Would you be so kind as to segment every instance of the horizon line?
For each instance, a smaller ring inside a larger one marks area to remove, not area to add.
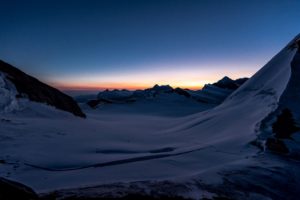
[[[200,90],[205,86],[185,86],[187,87],[179,86],[173,86],[170,84],[154,84],[151,86],[152,85],[147,86],[143,86],[121,87],[106,87],[98,86],[100,87],[94,86],[96,87],[82,86],[61,86],[53,86],[56,88],[63,91],[95,91],[100,90],[98,91],[109,90],[130,90],[142,90],[154,87],[156,85],[162,86],[167,85],[168,85],[173,88],[178,88],[194,90]]]

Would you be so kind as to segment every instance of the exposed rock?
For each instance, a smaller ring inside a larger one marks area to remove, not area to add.
[[[268,138],[266,142],[266,145],[268,149],[277,153],[281,153],[284,154],[289,153],[289,150],[284,143],[283,140],[278,139],[274,138]]]
[[[37,194],[30,188],[24,185],[17,182],[8,180],[0,177],[0,199],[3,200],[35,200],[39,199]]]
[[[81,110],[75,101],[69,96],[52,87],[47,85],[32,77],[28,75],[16,68],[11,65],[4,62],[0,60],[0,71],[4,73],[9,80],[14,84],[18,92],[18,98],[25,97],[32,101],[44,103],[65,111],[70,112],[77,116],[84,117],[86,116]]]
[[[293,116],[289,109],[284,109],[280,115],[278,117],[276,122],[272,125],[273,131],[275,133],[275,137],[277,138],[284,139],[289,139],[293,133],[294,133],[300,130],[295,124],[295,122],[293,118]]]

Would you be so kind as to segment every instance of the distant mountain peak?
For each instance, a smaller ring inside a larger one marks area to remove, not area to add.
[[[225,76],[219,81],[234,81],[232,79],[227,76]]]

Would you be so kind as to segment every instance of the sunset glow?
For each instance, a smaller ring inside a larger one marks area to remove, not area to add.
[[[159,70],[155,72],[148,72],[122,73],[109,76],[109,75],[104,76],[100,74],[89,74],[73,77],[68,77],[68,76],[60,78],[53,83],[49,83],[63,90],[93,90],[116,89],[126,89],[130,90],[143,89],[152,87],[156,84],[163,85],[169,85],[174,88],[178,87],[196,90],[201,89],[204,85],[209,83],[213,83],[221,79],[226,75],[234,79],[251,76],[254,73],[250,70],[240,70],[236,69],[215,71],[214,69],[207,70],[203,70],[200,66],[198,70],[195,66],[193,70],[186,70],[169,71]],[[58,80],[62,79],[63,81]]]
[[[20,0],[17,5],[12,1],[6,1],[4,4],[7,9],[3,9],[3,21],[0,40],[1,46],[0,53],[2,59],[14,65],[45,82],[63,90],[142,89],[151,87],[156,84],[193,89],[199,89],[206,84],[215,82],[226,76],[234,79],[251,76],[269,60],[293,37],[298,33],[297,21],[292,23],[291,19],[300,19],[296,4],[289,9],[290,17],[282,12],[282,8],[292,3],[283,1],[270,9],[270,2],[258,2],[261,9],[257,10],[256,3],[237,1],[233,4],[216,1],[122,1],[115,2],[109,1],[92,1],[88,3],[77,1],[71,3],[58,1],[57,5],[51,1],[39,1],[29,3]],[[269,17],[278,15],[278,20]],[[279,26],[281,34],[273,34],[278,31]]]

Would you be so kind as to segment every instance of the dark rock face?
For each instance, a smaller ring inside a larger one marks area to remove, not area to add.
[[[291,112],[289,109],[284,109],[280,115],[278,117],[276,122],[272,125],[273,131],[275,133],[275,137],[277,138],[284,139],[289,139],[292,135],[294,133],[300,130],[295,124],[292,113]]]
[[[75,101],[69,96],[52,87],[49,86],[32,77],[28,75],[16,68],[0,60],[0,71],[6,74],[7,78],[14,84],[16,88],[19,93],[18,97],[26,96],[32,101],[44,103],[65,111],[70,112],[77,116],[84,117],[86,116],[81,110]]]
[[[286,146],[283,140],[275,138],[268,138],[266,142],[266,145],[268,149],[277,153],[285,154],[289,153],[289,149]]]
[[[30,188],[22,184],[12,181],[5,179],[0,177],[0,199],[3,200],[35,200],[39,199],[38,195]]]

